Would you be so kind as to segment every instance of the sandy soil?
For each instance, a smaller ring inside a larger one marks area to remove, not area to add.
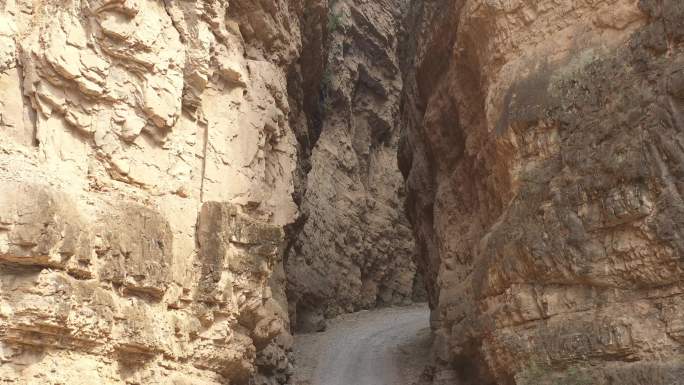
[[[426,305],[418,305],[409,307],[375,310],[346,315],[331,321],[327,330],[321,333],[296,335],[295,350],[297,373],[295,384],[300,385],[410,385],[417,381],[429,359],[430,336],[429,327],[429,312]]]

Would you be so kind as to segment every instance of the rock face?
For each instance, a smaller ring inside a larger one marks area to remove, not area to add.
[[[307,221],[290,249],[286,266],[289,284],[288,293],[292,317],[299,330],[316,330],[324,327],[324,319],[340,313],[383,305],[402,304],[411,300],[415,275],[412,255],[414,247],[411,233],[401,207],[403,199],[403,181],[396,164],[399,133],[399,105],[402,82],[397,58],[401,16],[406,4],[405,0],[385,0],[379,1],[339,0],[331,7],[327,21],[329,54],[323,78],[320,102],[322,118],[320,136],[311,154],[307,188],[302,205]]]
[[[0,382],[10,384],[128,384],[291,384],[290,329],[321,329],[326,317],[363,308],[408,302],[424,280],[433,312],[437,384],[506,385],[684,385],[684,55],[684,3],[680,0],[412,0],[239,0],[225,1],[151,0],[3,0],[0,9]],[[401,207],[404,200],[416,240],[415,245]],[[397,150],[405,184],[395,167]]]
[[[435,384],[684,384],[684,345],[682,320],[684,313],[682,165],[684,114],[684,3],[678,0],[520,1],[444,0],[414,3],[409,13],[403,118],[405,133],[399,160],[407,179],[408,205],[430,296],[437,339],[435,350],[442,366],[435,376]]]
[[[302,54],[303,47],[313,46],[325,23],[326,3],[315,1],[118,1],[98,0],[42,1],[10,0],[0,2],[0,251],[0,382],[22,384],[269,384],[288,382],[292,368],[286,357],[291,345],[282,259],[286,243],[285,231],[299,216],[297,196],[303,182],[301,164],[310,125],[304,92],[322,78],[323,49]]]

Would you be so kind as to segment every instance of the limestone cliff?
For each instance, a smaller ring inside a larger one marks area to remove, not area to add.
[[[434,376],[435,384],[628,384],[671,385],[684,383],[684,345],[682,319],[684,313],[682,163],[684,116],[684,3],[677,0],[519,1],[443,0],[414,3],[407,19],[408,34],[403,111],[404,134],[399,159],[407,180],[408,206],[433,307],[433,323],[436,333],[436,353],[441,366]]]
[[[291,344],[282,261],[286,229],[299,217],[297,197],[302,183],[300,158],[310,129],[304,92],[322,77],[322,49],[302,54],[324,27],[327,4],[316,1],[196,1],[84,0],[54,1],[0,0],[0,307],[0,382],[23,384],[194,384],[287,383],[292,369],[286,356]]]
[[[404,304],[411,301],[415,276],[412,235],[402,209],[403,182],[396,163],[399,134],[399,106],[402,83],[398,62],[399,38],[402,14],[408,2],[402,0],[363,1],[358,0],[339,0],[330,8],[327,25],[328,33],[328,57],[320,93],[321,125],[320,136],[311,154],[307,188],[302,205],[306,220],[289,253],[286,267],[289,285],[288,292],[292,317],[301,331],[324,328],[324,319],[338,314],[381,305]]]

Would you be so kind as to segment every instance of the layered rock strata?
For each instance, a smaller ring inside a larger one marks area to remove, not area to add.
[[[435,350],[441,366],[434,377],[436,384],[637,384],[670,385],[684,383],[684,344],[681,321],[684,309],[682,225],[682,130],[684,126],[684,4],[678,0],[520,1],[445,0],[413,3],[409,18],[403,118],[405,133],[399,160],[407,178],[408,206],[429,291],[436,334]]]
[[[321,50],[302,55],[302,50],[324,27],[326,3],[314,1],[115,1],[101,0],[41,1],[10,0],[0,2],[0,269],[0,382],[22,384],[265,384],[288,383],[292,368],[286,357],[291,346],[282,258],[286,244],[285,231],[299,216],[297,197],[301,188],[301,156],[310,128],[304,93],[322,72]]]
[[[302,205],[306,220],[289,253],[286,267],[289,285],[288,292],[292,317],[299,330],[316,330],[324,327],[324,320],[337,314],[384,305],[404,304],[411,301],[415,276],[412,236],[402,209],[403,182],[396,163],[399,134],[399,106],[402,83],[398,62],[399,35],[401,31],[401,18],[407,2],[403,0],[364,1],[356,0],[338,0],[331,6],[327,20],[328,38],[328,58],[323,78],[320,98],[321,120],[320,136],[311,153],[307,187]]]

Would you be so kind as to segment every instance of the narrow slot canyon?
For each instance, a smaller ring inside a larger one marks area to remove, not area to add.
[[[0,385],[684,385],[684,15],[680,0],[0,0]]]

